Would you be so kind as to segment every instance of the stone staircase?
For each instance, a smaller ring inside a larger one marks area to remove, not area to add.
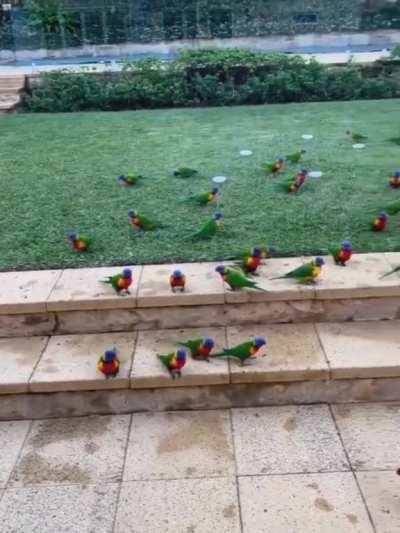
[[[19,104],[21,100],[21,94],[25,87],[25,75],[19,75],[4,75],[0,76],[0,112],[9,112],[14,110]]]
[[[134,282],[131,296],[118,296],[98,281],[120,270],[115,267],[74,270],[0,273],[0,358],[5,362],[0,378],[0,419],[75,416],[94,413],[119,413],[148,410],[215,408],[300,403],[400,400],[400,275],[380,279],[382,275],[400,263],[400,254],[367,254],[356,256],[347,268],[336,267],[328,257],[323,278],[315,287],[300,286],[289,280],[270,280],[309,260],[305,258],[271,259],[262,269],[257,283],[269,292],[228,292],[216,273],[214,263],[133,266]],[[268,338],[266,354],[243,368],[236,361],[214,360],[207,362],[189,360],[181,379],[172,380],[160,365],[156,355],[176,349],[178,341],[210,335],[215,339],[217,352],[222,346],[232,346],[256,336]],[[114,379],[105,380],[96,368],[97,358],[109,347],[118,347],[121,364],[120,374]],[[187,291],[183,294],[172,294],[168,282],[169,275],[178,266],[187,276]]]

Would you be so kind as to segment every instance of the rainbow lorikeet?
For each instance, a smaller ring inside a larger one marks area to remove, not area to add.
[[[353,142],[358,143],[363,142],[361,141],[366,141],[368,137],[362,134],[349,131],[346,131],[346,134],[350,137]]]
[[[378,217],[373,220],[371,225],[371,229],[378,232],[383,231],[386,229],[390,218],[388,214],[384,212],[383,212],[378,215]]]
[[[193,239],[209,239],[213,237],[217,232],[219,228],[221,223],[222,215],[219,211],[213,215],[213,216],[209,221],[205,223],[203,227],[193,237]]]
[[[107,379],[111,377],[116,377],[119,371],[120,366],[120,362],[117,356],[117,350],[115,348],[105,351],[104,355],[100,357],[97,366],[98,370],[104,374]]]
[[[351,242],[348,240],[344,240],[341,246],[331,247],[329,250],[336,264],[342,266],[346,266],[346,263],[351,259],[353,251]]]
[[[272,163],[268,163],[264,165],[264,169],[267,174],[275,174],[279,172],[284,170],[285,164],[285,159],[281,157],[279,157],[276,161]]]
[[[132,226],[136,230],[151,231],[162,227],[160,224],[150,219],[146,216],[140,213],[133,209],[131,209],[128,213]]]
[[[246,342],[229,349],[225,348],[221,353],[215,354],[215,357],[226,357],[238,359],[242,367],[250,359],[256,357],[258,351],[266,344],[266,340],[262,337],[257,337],[252,341]]]
[[[382,279],[395,273],[400,272],[400,266],[398,266],[396,267],[389,272],[383,275],[380,279]]]
[[[308,170],[301,170],[295,178],[291,178],[285,181],[278,184],[284,191],[290,194],[292,193],[297,194],[303,186],[307,180],[308,176]]]
[[[192,169],[188,167],[179,167],[179,168],[175,170],[173,174],[174,174],[175,177],[185,178],[185,179],[193,177],[197,175],[198,175],[198,171],[194,169]]]
[[[257,271],[258,267],[262,264],[262,251],[260,247],[254,247],[252,251],[251,255],[245,255],[242,260],[238,264],[243,271],[247,274],[257,275]]]
[[[221,265],[216,268],[216,272],[220,274],[224,282],[229,285],[230,289],[233,291],[249,288],[260,291],[265,292],[269,292],[257,285],[256,282],[248,278],[241,270],[228,267]]]
[[[272,257],[276,252],[276,248],[272,246],[257,246],[250,248],[241,254],[241,258],[253,257],[257,253],[256,250],[261,250],[261,259],[267,259]]]
[[[301,283],[314,283],[320,275],[322,271],[322,267],[325,263],[323,257],[317,257],[316,259],[293,270],[283,276],[271,279],[294,279]]]
[[[188,201],[193,202],[200,206],[206,206],[216,202],[217,198],[218,198],[219,190],[217,187],[213,187],[211,191],[192,196],[187,199]]]
[[[130,173],[126,175],[122,175],[118,177],[118,181],[121,185],[129,187],[136,185],[144,178],[142,175],[131,173]]]
[[[393,202],[387,206],[386,210],[388,214],[393,215],[394,215],[400,212],[400,199],[394,202]]]
[[[71,232],[68,234],[68,238],[70,241],[73,249],[78,252],[83,252],[87,251],[89,247],[92,243],[93,241],[94,240],[89,237],[84,235],[77,234],[76,232]]]
[[[180,270],[176,270],[171,274],[170,279],[170,286],[173,293],[177,291],[184,292],[185,288],[186,281],[186,277]]]
[[[306,152],[307,151],[303,149],[287,156],[286,157],[285,159],[290,162],[290,163],[295,164],[299,163],[301,161],[302,157]]]
[[[396,171],[390,178],[389,180],[389,184],[391,188],[396,189],[400,188],[400,171]]]
[[[186,351],[182,349],[178,349],[176,353],[174,352],[170,353],[166,355],[157,355],[157,356],[161,362],[168,371],[173,379],[177,377],[181,377],[181,369],[185,366],[186,362]]]
[[[103,283],[110,284],[117,294],[121,294],[123,290],[126,294],[130,294],[129,288],[133,282],[132,273],[131,269],[124,269],[121,273],[111,276],[102,281]]]
[[[214,339],[208,338],[200,338],[202,339],[189,340],[185,342],[179,342],[180,345],[184,346],[189,349],[193,359],[204,360],[209,362],[209,358],[212,351],[215,345]]]

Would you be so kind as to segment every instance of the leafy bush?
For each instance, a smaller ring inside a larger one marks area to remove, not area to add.
[[[275,53],[264,54],[238,50],[219,51],[209,50],[184,53],[178,60],[169,63],[148,59],[135,63],[126,63],[121,73],[75,73],[66,71],[43,74],[39,85],[34,87],[25,100],[25,109],[31,111],[43,111],[54,112],[96,109],[109,110],[192,106],[208,106],[358,99],[379,98],[392,98],[400,95],[400,82],[384,70],[375,71],[349,65],[342,67],[329,67],[313,61],[307,63],[301,57]]]

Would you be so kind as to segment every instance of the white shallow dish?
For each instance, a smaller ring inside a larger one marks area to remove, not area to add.
[[[353,149],[364,149],[366,145],[362,143],[355,143],[357,144],[353,144]]]
[[[227,177],[225,176],[216,176],[212,178],[212,181],[217,184],[223,184],[227,179]]]
[[[309,172],[309,177],[313,179],[320,179],[322,177],[323,173],[320,171],[313,171]]]
[[[303,134],[302,137],[304,140],[309,140],[313,139],[313,135],[309,134]]]
[[[243,149],[245,150],[240,150],[240,152],[239,152],[241,156],[251,156],[253,152],[251,150],[247,150]]]

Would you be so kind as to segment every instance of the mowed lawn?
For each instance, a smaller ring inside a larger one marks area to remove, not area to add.
[[[18,269],[227,259],[253,244],[274,244],[281,256],[324,253],[329,245],[350,237],[357,252],[400,251],[400,216],[392,218],[389,232],[377,234],[370,231],[370,220],[391,201],[400,198],[400,191],[393,191],[387,186],[389,174],[400,168],[400,147],[387,142],[388,138],[400,135],[400,100],[299,104],[227,108],[43,115],[13,115],[0,117],[0,270]],[[262,164],[302,148],[305,142],[300,136],[304,133],[315,135],[300,166],[290,166],[284,175],[293,175],[299,167],[323,171],[322,180],[311,180],[301,194],[292,197],[276,190],[276,179],[264,176]],[[197,208],[181,200],[190,194],[211,188],[211,177],[223,174],[229,178],[223,187],[221,199],[225,230],[209,241],[193,242],[190,238],[210,216],[213,210]],[[127,214],[128,208],[135,208],[166,225],[162,230],[138,235],[131,231]],[[96,240],[90,253],[77,255],[70,248],[65,235],[72,229],[91,235]],[[149,177],[140,187],[128,189],[119,186],[116,177],[130,169]],[[199,169],[203,177],[183,180],[172,177],[172,171],[181,164]],[[368,135],[367,149],[355,151],[345,133],[347,129]],[[252,149],[252,157],[240,157],[240,149]]]

